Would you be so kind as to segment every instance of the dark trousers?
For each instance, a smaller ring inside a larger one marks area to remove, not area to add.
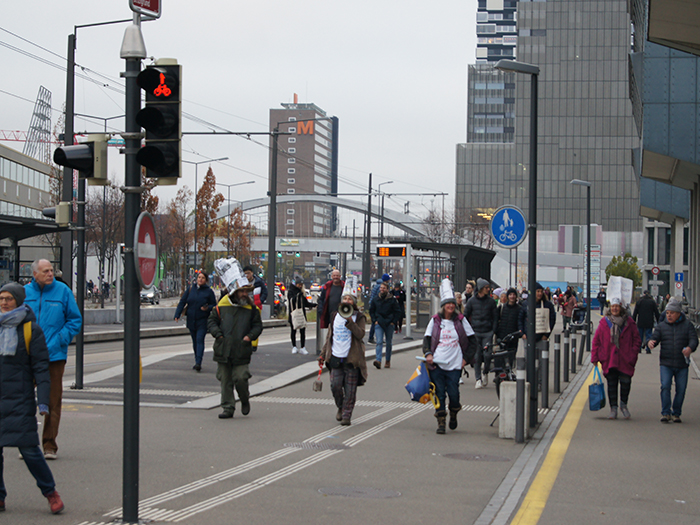
[[[459,388],[459,381],[461,374],[461,369],[451,370],[444,370],[438,366],[433,370],[430,371],[430,380],[434,383],[436,395],[441,406],[436,411],[445,411],[447,406],[452,410],[458,410],[461,406]],[[449,397],[449,405],[446,405],[446,397]]]
[[[42,452],[38,446],[33,447],[20,447],[19,451],[22,455],[25,463],[30,472],[35,479],[39,488],[44,496],[48,495],[55,490],[55,484],[54,479]],[[5,501],[7,493],[4,483],[4,478],[3,474],[4,466],[3,448],[0,447],[0,501]]]
[[[206,323],[200,326],[196,326],[195,330],[190,330],[190,332],[193,344],[193,348],[195,356],[195,364],[201,365],[203,357],[205,343],[205,339],[207,332],[207,328]]]
[[[44,452],[57,452],[58,448],[56,441],[58,433],[61,416],[62,394],[62,383],[66,360],[54,361],[49,363],[50,382],[49,413],[44,418],[44,425],[42,433],[42,440]]]
[[[299,328],[300,335],[300,339],[301,347],[304,348],[305,346],[305,340],[306,328],[301,328],[300,330]],[[292,326],[291,331],[291,341],[293,346],[296,347],[296,331]]]
[[[491,349],[485,350],[484,347],[488,344],[492,342],[493,336],[493,332],[492,331],[485,333],[477,333],[475,334],[477,345],[475,367],[474,366],[476,380],[481,380],[482,374],[481,365],[484,364],[484,372],[487,374],[490,368],[492,351]]]
[[[356,395],[359,373],[359,369],[348,365],[341,365],[340,367],[331,370],[331,389],[336,405],[341,411],[342,418],[350,421],[356,400]]]
[[[618,407],[618,383],[619,387],[620,400],[622,404],[627,405],[629,395],[631,388],[632,377],[617,370],[618,369],[611,368],[606,376],[608,383],[608,395],[610,407]]]

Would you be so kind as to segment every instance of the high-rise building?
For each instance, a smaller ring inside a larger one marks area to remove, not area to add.
[[[538,158],[538,230],[557,231],[560,225],[570,224],[579,225],[586,222],[586,199],[583,193],[570,185],[572,179],[583,179],[592,182],[592,222],[601,226],[604,231],[641,232],[641,219],[639,215],[639,186],[631,166],[631,150],[638,145],[627,87],[628,55],[630,47],[630,24],[626,0],[590,0],[586,1],[550,0],[546,2],[517,1],[518,37],[516,51],[517,61],[539,65]],[[456,201],[458,221],[472,222],[484,217],[503,204],[511,204],[527,211],[530,127],[530,76],[515,75],[515,135],[513,144],[475,141],[457,145]],[[488,0],[478,5],[494,5]]]
[[[314,194],[324,194],[337,193],[337,143],[338,121],[337,117],[327,117],[326,112],[312,103],[298,103],[282,103],[283,109],[270,109],[270,129],[279,129],[277,164],[277,195]],[[279,237],[330,237],[336,228],[335,207],[319,202],[290,202],[278,205],[277,233]]]

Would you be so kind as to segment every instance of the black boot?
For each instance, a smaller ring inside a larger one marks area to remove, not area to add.
[[[455,430],[457,428],[458,424],[457,417],[457,413],[461,410],[461,406],[459,406],[459,407],[455,409],[451,408],[449,410],[450,414],[449,427],[451,430]]]
[[[446,420],[447,412],[443,410],[439,410],[441,411],[436,411],[435,416],[438,422],[438,427],[436,431],[437,434],[446,434]]]

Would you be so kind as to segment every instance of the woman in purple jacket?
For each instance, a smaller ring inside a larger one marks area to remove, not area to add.
[[[619,408],[624,418],[629,420],[630,416],[627,404],[631,386],[631,379],[634,373],[641,343],[638,329],[635,322],[622,305],[620,298],[612,297],[609,302],[610,306],[607,314],[600,322],[592,342],[591,362],[596,365],[600,362],[608,384],[608,395],[610,407],[610,414],[607,419],[617,419],[618,407],[618,383],[620,400]]]

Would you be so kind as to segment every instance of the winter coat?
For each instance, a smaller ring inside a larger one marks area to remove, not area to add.
[[[44,334],[51,362],[65,360],[67,359],[68,346],[75,335],[79,332],[82,325],[82,317],[72,292],[68,286],[56,280],[41,288],[34,279],[25,286],[26,297],[24,303],[31,307]]]
[[[696,351],[698,344],[698,335],[693,325],[687,319],[682,312],[676,323],[670,324],[666,318],[659,322],[653,333],[651,339],[660,344],[659,361],[660,365],[674,368],[686,368],[689,366],[682,353],[683,348],[690,347],[692,352]]]
[[[649,295],[643,295],[637,302],[634,310],[633,317],[639,328],[644,329],[652,329],[657,321],[658,322],[660,316],[657,304]]]
[[[395,289],[391,292],[397,301],[401,310],[401,319],[405,318],[405,314],[406,292],[402,289]]]
[[[384,299],[379,295],[370,303],[370,316],[373,322],[375,322],[385,330],[387,330],[390,324],[396,325],[402,317],[402,313],[398,303],[394,297],[389,292]]]
[[[318,303],[318,309],[320,312],[319,320],[320,328],[324,329],[329,327],[330,320],[332,312],[329,306],[329,297],[330,291],[333,285],[333,281],[328,281],[322,288]],[[341,281],[341,298],[342,296],[342,290],[346,282]]]
[[[482,333],[495,332],[497,327],[497,317],[496,312],[497,306],[495,301],[489,294],[482,297],[475,293],[467,302],[464,314],[475,333]]]
[[[508,334],[519,331],[519,317],[521,308],[517,302],[514,306],[507,303],[499,306],[497,309],[497,327],[496,332],[497,340],[501,340]],[[513,339],[509,345],[511,347],[517,346],[517,339]]]
[[[259,309],[252,304],[242,305],[231,301],[230,296],[226,295],[212,311],[207,322],[208,331],[215,339],[213,348],[214,352],[214,361],[236,366],[250,363],[252,353],[257,348],[253,346],[263,330],[263,326]],[[245,335],[249,337],[250,341],[243,341]]]
[[[562,314],[564,317],[571,318],[574,310],[577,304],[576,298],[572,294],[567,301],[563,303],[562,308]]]
[[[615,369],[630,376],[634,375],[636,363],[638,358],[641,341],[637,325],[629,315],[621,330],[619,340],[619,349],[611,340],[611,323],[606,316],[600,321],[591,344],[591,363],[601,362],[604,376],[607,376],[610,369]]]
[[[200,328],[206,328],[207,324],[207,320],[213,307],[217,305],[214,291],[206,284],[200,287],[194,284],[184,293],[180,300],[175,312],[174,318],[179,319],[186,304],[188,309],[186,313],[187,321],[187,328],[191,331],[195,331]],[[206,311],[200,309],[204,306],[207,307]]]
[[[36,413],[37,407],[34,384],[36,381],[36,388],[39,404],[48,405],[50,388],[49,356],[44,335],[30,307],[24,322],[31,323],[31,339],[28,355],[24,335],[24,323],[17,325],[18,345],[14,356],[0,356],[0,447],[33,447],[39,445]]]
[[[366,381],[368,376],[365,355],[365,345],[363,340],[366,331],[365,327],[366,323],[365,315],[356,311],[358,320],[353,321],[352,316],[346,320],[346,325],[352,334],[351,344],[348,356],[346,362],[359,370],[358,382],[358,386],[362,386]],[[340,314],[336,312],[331,320],[325,343],[323,347],[321,357],[328,367],[332,354],[333,327],[335,316]]]
[[[316,307],[317,305],[308,300],[302,290],[300,290],[296,285],[290,285],[287,291],[287,298],[289,314],[289,318],[288,320],[291,327],[292,325],[292,317],[291,312],[301,307],[306,320],[306,308],[311,309]]]

